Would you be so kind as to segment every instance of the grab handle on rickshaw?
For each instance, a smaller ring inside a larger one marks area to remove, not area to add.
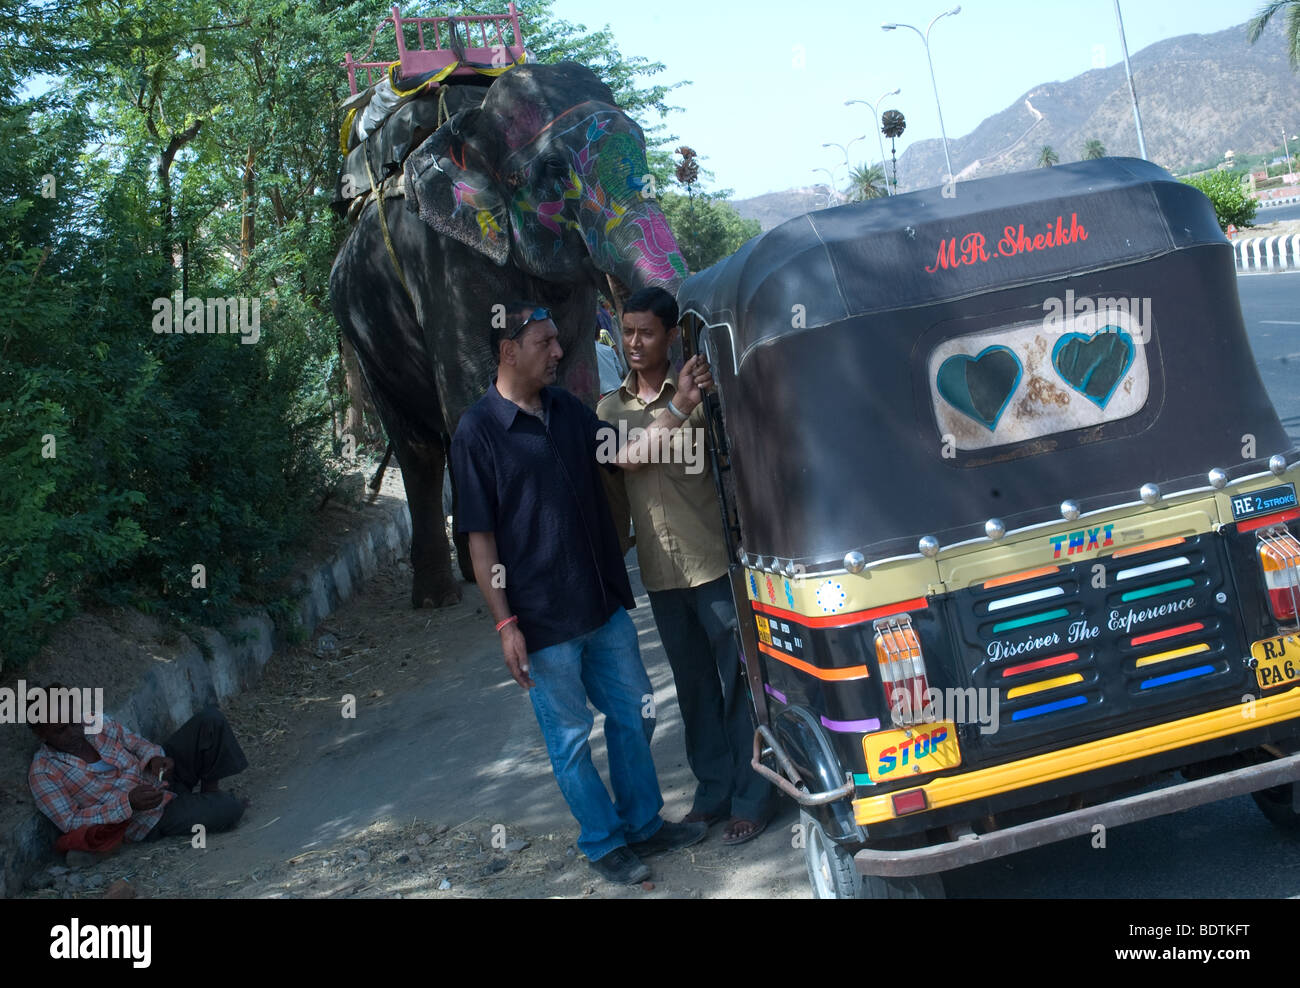
[[[778,739],[768,726],[762,725],[757,727],[754,737],[753,755],[751,765],[755,771],[803,806],[815,806],[828,804],[849,796],[854,792],[855,784],[852,775],[847,773],[844,785],[832,790],[816,793],[810,793]],[[780,775],[762,763],[762,758],[769,754],[774,755],[786,776]]]

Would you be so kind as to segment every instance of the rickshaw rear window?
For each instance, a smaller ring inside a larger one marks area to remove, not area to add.
[[[961,450],[986,449],[1121,420],[1138,413],[1146,404],[1151,389],[1146,344],[1151,338],[1150,300],[1121,298],[1076,299],[1071,292],[1068,298],[1045,301],[1043,317],[989,328],[942,341],[929,354],[928,369],[932,405],[941,441]]]

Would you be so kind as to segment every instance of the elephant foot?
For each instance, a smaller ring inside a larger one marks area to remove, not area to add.
[[[424,580],[416,579],[412,592],[412,604],[415,609],[430,608],[442,608],[454,606],[462,601],[462,591],[453,577],[448,573],[445,577]]]

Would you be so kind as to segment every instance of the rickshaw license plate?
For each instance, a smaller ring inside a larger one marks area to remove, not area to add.
[[[953,721],[918,725],[910,730],[890,730],[866,735],[863,739],[863,747],[869,776],[876,782],[888,782],[959,766],[961,762],[960,750]]]
[[[1255,672],[1260,689],[1276,687],[1300,679],[1300,633],[1292,633],[1255,642],[1251,646],[1251,655],[1256,661]]]

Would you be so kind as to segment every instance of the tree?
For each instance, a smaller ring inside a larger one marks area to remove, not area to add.
[[[0,160],[0,293],[9,301],[0,318],[0,663],[28,659],[51,627],[89,599],[160,611],[184,627],[222,622],[249,601],[292,612],[277,578],[292,565],[294,546],[339,475],[333,414],[348,402],[339,331],[328,301],[328,272],[348,228],[330,209],[341,164],[339,102],[348,90],[339,55],[365,50],[381,8],[339,0],[297,5],[279,0],[184,0],[161,7],[138,0],[92,0],[53,8],[42,0],[14,0],[0,7],[0,129],[7,153]],[[664,65],[621,54],[609,29],[590,31],[553,15],[553,0],[529,0],[521,20],[525,44],[543,63],[571,59],[590,66],[651,134],[674,85],[648,82]],[[159,302],[169,307],[175,290],[188,301],[245,299],[260,308],[260,339],[159,333]],[[698,231],[713,260],[745,238],[738,219],[711,210]],[[455,5],[430,4],[422,14],[502,12],[502,0],[472,0]],[[651,137],[650,169],[665,186],[673,163]],[[26,102],[15,96],[44,73],[57,83]],[[391,26],[377,47],[376,58],[393,57]]]
[[[1227,171],[1214,171],[1182,181],[1196,188],[1209,198],[1215,209],[1218,222],[1222,230],[1226,231],[1228,224],[1244,227],[1253,225],[1258,202],[1243,191],[1239,174]]]
[[[1291,67],[1296,72],[1300,72],[1300,0],[1273,0],[1261,7],[1255,18],[1247,24],[1247,42],[1252,45],[1257,41],[1272,18],[1277,14],[1285,12],[1284,37]]]
[[[761,231],[758,220],[743,219],[725,199],[730,190],[724,190],[713,194],[695,191],[693,205],[687,197],[671,193],[662,194],[659,201],[669,225],[692,272],[698,272],[735,252],[741,245]]]
[[[1094,138],[1086,141],[1083,147],[1082,154],[1082,160],[1092,160],[1099,159],[1106,156],[1106,149],[1100,140]]]
[[[1051,167],[1059,162],[1059,156],[1050,145],[1044,145],[1041,149],[1036,163],[1040,167]]]
[[[870,165],[862,164],[851,170],[849,178],[849,197],[850,201],[858,202],[885,196],[887,194],[886,177],[883,164]]]

